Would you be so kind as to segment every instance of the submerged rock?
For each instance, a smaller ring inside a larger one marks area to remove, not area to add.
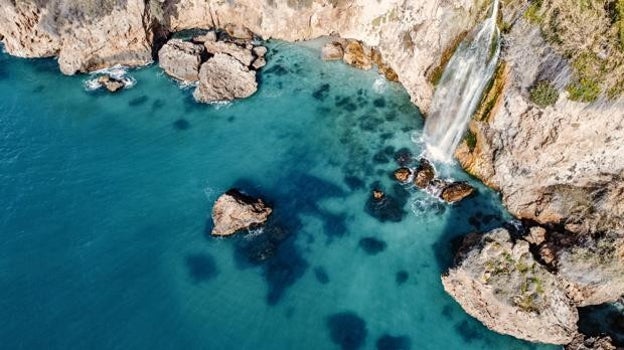
[[[212,216],[214,227],[211,234],[217,236],[226,236],[231,235],[240,230],[251,228],[265,223],[272,211],[270,207],[264,203],[262,199],[257,199],[242,193],[236,189],[231,189],[218,198],[213,207]]]
[[[321,59],[326,61],[337,60],[342,60],[344,53],[342,46],[339,42],[332,42],[326,43],[323,47],[321,51]]]
[[[512,240],[508,231],[504,229],[496,229],[486,234],[468,236],[456,258],[457,264],[441,277],[445,291],[458,301],[464,310],[494,331],[530,341],[554,344],[569,344],[577,333],[578,311],[567,295],[566,283],[539,264],[529,250],[529,243],[523,240]]]
[[[218,53],[201,66],[199,74],[199,84],[193,95],[196,101],[205,103],[221,101],[227,101],[239,98],[245,98],[250,96],[257,91],[256,72],[249,69],[240,62],[229,55]]]
[[[423,157],[420,161],[419,166],[416,168],[414,178],[414,184],[418,187],[422,189],[427,188],[435,177],[435,171],[431,163]]]
[[[204,51],[204,46],[188,42],[183,41],[179,39],[172,39],[165,44],[158,52],[159,66],[169,75],[182,81],[193,82],[197,81],[201,62],[201,56]]]
[[[121,79],[119,79],[109,75],[103,75],[99,77],[98,76],[97,82],[102,86],[108,90],[110,92],[116,92],[124,88],[125,86],[125,82]]]
[[[395,179],[401,183],[405,183],[409,182],[410,176],[412,176],[412,170],[406,167],[402,167],[396,170],[395,170],[393,174]]]
[[[474,192],[474,188],[466,182],[453,182],[445,185],[440,194],[440,198],[449,203],[457,202],[469,196]]]

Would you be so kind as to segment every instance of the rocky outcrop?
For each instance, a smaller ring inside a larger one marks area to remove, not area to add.
[[[415,174],[413,180],[415,185],[420,188],[423,189],[427,188],[431,183],[435,177],[435,171],[432,164],[427,160],[423,158],[420,162],[414,173]]]
[[[603,337],[588,337],[580,334],[575,337],[571,343],[565,346],[564,350],[618,350],[613,344],[611,338],[607,336]]]
[[[381,54],[378,50],[367,46],[360,41],[356,40],[348,40],[342,39],[337,41],[331,41],[325,44],[321,50],[321,58],[326,61],[333,60],[341,60],[350,65],[359,69],[367,70],[376,65],[380,74],[384,75],[389,81],[398,81],[398,75],[389,65],[385,63]]]
[[[123,80],[119,79],[116,78],[109,75],[103,75],[97,78],[97,82],[107,90],[110,92],[116,92],[124,88],[125,84]]]
[[[466,239],[457,259],[457,265],[449,270],[442,278],[445,291],[455,298],[468,313],[478,319],[492,330],[530,341],[557,344],[569,344],[577,333],[578,311],[566,293],[566,285],[560,278],[550,272],[535,260],[529,248],[529,243],[523,240],[512,240],[508,231],[504,229],[498,229],[481,236],[470,236]]]
[[[236,59],[226,54],[218,53],[201,66],[199,74],[199,84],[193,94],[194,98],[199,102],[210,103],[208,102],[227,101],[235,99],[248,97],[257,91],[256,72],[249,69]]]
[[[198,80],[199,69],[202,59],[202,54],[205,50],[203,45],[200,45],[178,39],[172,39],[165,44],[159,51],[158,55],[159,61],[159,66],[169,75],[181,81],[194,82]]]
[[[236,189],[230,189],[216,200],[212,212],[212,218],[214,225],[211,234],[217,236],[226,236],[234,234],[238,231],[255,227],[264,224],[273,210],[263,202],[262,199],[256,199],[245,194]]]
[[[474,188],[466,182],[452,182],[445,185],[442,189],[440,193],[440,198],[449,203],[454,203],[460,201],[474,193]]]

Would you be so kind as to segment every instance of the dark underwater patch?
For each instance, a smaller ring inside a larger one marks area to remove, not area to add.
[[[152,107],[151,105],[152,110],[156,110],[161,108],[165,106],[166,104],[164,100],[160,99],[157,99],[152,102]]]
[[[270,75],[283,76],[289,73],[288,69],[284,68],[282,65],[276,64],[271,67],[265,70],[264,73],[265,74]]]
[[[329,96],[330,84],[325,83],[321,85],[318,89],[313,92],[312,96],[316,99],[322,101],[323,101]]]
[[[470,343],[475,340],[481,339],[482,335],[480,331],[474,321],[464,320],[455,324],[454,328],[456,331],[462,338],[466,343]]]
[[[38,85],[33,89],[33,93],[40,93],[44,91],[45,90],[45,86],[43,85]],[[0,69],[0,79],[2,79],[2,72]]]
[[[453,307],[449,304],[444,305],[444,306],[442,310],[442,314],[445,318],[450,319],[454,318],[453,317]]]
[[[357,104],[352,101],[351,97],[347,96],[344,96],[340,97],[336,97],[335,107],[341,108],[349,112],[353,112],[357,110],[358,108]]]
[[[394,155],[394,159],[396,163],[400,166],[407,166],[411,164],[413,160],[413,156],[411,150],[407,148],[402,148],[398,150],[397,150],[395,154]]]
[[[386,102],[384,98],[382,97],[380,97],[373,100],[373,105],[378,108],[382,108],[386,107]]]
[[[399,222],[404,218],[407,213],[404,209],[405,201],[403,196],[396,196],[391,193],[385,193],[383,198],[379,199],[375,199],[370,195],[365,205],[365,212],[379,221],[384,222],[388,221],[393,222]]]
[[[190,129],[191,125],[189,121],[183,118],[181,118],[173,122],[173,126],[176,130],[180,130],[181,131]]]
[[[401,271],[396,272],[395,277],[395,283],[400,286],[407,282],[408,278],[409,278],[409,274],[408,272],[404,270],[399,270]]]
[[[348,175],[344,177],[344,181],[347,186],[348,186],[350,190],[354,191],[355,190],[361,189],[365,187],[365,182],[361,179],[355,176]]]
[[[186,266],[190,277],[195,284],[207,281],[212,279],[218,275],[218,270],[215,262],[212,256],[205,253],[198,253],[196,254],[191,254],[186,256],[185,261]]]
[[[133,107],[139,106],[145,104],[149,99],[150,98],[146,95],[142,95],[142,96],[135,98],[131,99],[128,103],[128,106]]]
[[[359,247],[364,250],[367,254],[371,255],[375,255],[381,253],[387,248],[387,244],[382,240],[372,237],[364,237],[359,242]]]
[[[384,152],[383,150],[378,152],[373,156],[373,162],[376,164],[386,164],[390,162],[389,158],[387,156]]]
[[[339,346],[344,350],[353,350],[360,349],[365,343],[368,332],[366,326],[366,322],[354,312],[347,311],[345,312],[337,313],[332,315],[327,318],[327,324],[332,342]]]
[[[318,282],[322,284],[328,284],[330,280],[328,275],[326,269],[320,266],[314,268],[314,274]]]
[[[411,341],[409,337],[405,336],[393,336],[388,334],[384,334],[377,340],[376,345],[376,349],[381,350],[411,350]]]

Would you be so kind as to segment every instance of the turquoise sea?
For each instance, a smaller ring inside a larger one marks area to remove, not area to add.
[[[422,146],[415,142],[424,122],[401,85],[386,82],[373,71],[358,71],[339,62],[321,62],[317,47],[271,42],[267,66],[261,71],[261,88],[252,98],[227,105],[200,105],[193,102],[190,89],[181,89],[155,66],[129,71],[138,84],[118,94],[85,91],[86,76],[62,77],[54,60],[22,60],[0,54],[0,345],[4,349],[420,349],[549,349],[491,332],[469,316],[443,290],[439,276],[452,262],[452,248],[463,234],[497,227],[510,220],[497,195],[452,165],[440,170],[448,176],[473,182],[479,194],[456,205],[446,205],[421,192],[394,183],[390,176],[398,161],[417,159]],[[209,237],[211,207],[218,194],[236,186],[271,203],[275,212],[265,229],[221,240]],[[383,209],[368,203],[372,187],[382,187],[391,200]]]

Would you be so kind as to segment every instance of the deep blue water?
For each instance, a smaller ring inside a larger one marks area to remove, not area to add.
[[[154,66],[131,72],[138,85],[118,94],[84,91],[85,76],[61,77],[53,60],[20,60],[0,54],[0,339],[1,349],[365,349],[527,349],[539,347],[491,332],[467,315],[442,289],[440,274],[451,264],[453,239],[474,230],[491,229],[509,219],[496,194],[470,179],[480,193],[457,205],[445,205],[420,192],[394,184],[391,178],[397,152],[419,155],[421,146],[411,141],[412,132],[420,133],[423,121],[401,86],[382,80],[374,71],[359,71],[337,62],[320,62],[316,48],[272,42],[268,66],[262,71],[260,91],[249,99],[224,106],[197,105],[192,100],[191,91],[181,89]],[[274,208],[274,214],[265,231],[223,239],[210,238],[209,212],[216,197],[233,185],[266,199]],[[394,202],[383,211],[366,206],[371,187],[380,185]],[[469,177],[453,166],[443,171],[459,180]]]

